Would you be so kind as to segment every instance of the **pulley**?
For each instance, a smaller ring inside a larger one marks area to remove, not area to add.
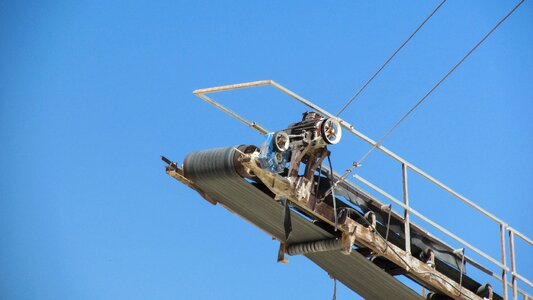
[[[341,126],[338,120],[334,118],[328,118],[324,120],[323,120],[320,126],[321,134],[322,137],[324,141],[328,144],[337,144],[340,140],[342,136],[342,131]]]
[[[273,140],[274,149],[278,152],[283,152],[288,150],[289,149],[290,141],[289,136],[286,132],[282,131],[277,131],[279,132],[274,133]]]

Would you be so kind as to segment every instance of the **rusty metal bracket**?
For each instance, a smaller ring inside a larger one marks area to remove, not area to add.
[[[205,200],[214,205],[218,204],[218,202],[207,194],[197,186],[190,180],[184,176],[182,168],[178,167],[177,163],[171,161],[167,158],[161,155],[161,159],[168,164],[165,168],[167,174],[172,177],[189,187],[198,192]]]
[[[287,246],[285,242],[280,242],[279,250],[278,251],[277,262],[279,263],[286,264],[288,263],[288,259],[285,256],[286,251],[287,253]]]

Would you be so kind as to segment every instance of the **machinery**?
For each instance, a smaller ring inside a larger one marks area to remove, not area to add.
[[[299,180],[298,175],[300,164],[303,161],[306,165],[306,169],[302,179],[307,185],[311,180],[311,175],[322,162],[326,156],[330,154],[327,149],[327,145],[336,144],[340,141],[342,134],[341,126],[338,121],[333,118],[325,118],[314,112],[305,112],[301,122],[291,124],[287,129],[268,134],[265,142],[260,150],[259,160],[263,169],[268,169],[275,173],[282,173],[285,169],[285,164],[290,161],[290,166],[288,172],[288,178],[295,182]]]
[[[304,112],[302,121],[290,125],[287,129],[268,134],[266,140],[257,155],[258,159],[262,168],[273,173],[281,173],[286,172],[286,176],[295,192],[295,195],[298,200],[307,202],[311,194],[313,186],[314,173],[322,164],[325,158],[331,156],[327,146],[335,144],[340,141],[342,134],[341,126],[338,121],[333,118],[325,118],[315,112]],[[300,175],[300,168],[303,163],[306,167]]]
[[[415,225],[410,223],[410,242],[405,241],[403,218],[392,211],[390,205],[384,205],[364,192],[334,176],[328,146],[337,144],[342,136],[341,126],[336,118],[326,118],[313,111],[303,113],[302,121],[288,125],[286,129],[266,134],[266,139],[260,147],[249,145],[209,150],[191,153],[184,160],[183,168],[165,158],[168,174],[197,191],[211,203],[220,204],[255,224],[280,242],[278,261],[284,263],[288,261],[285,255],[305,255],[356,292],[369,299],[415,299],[421,297],[390,276],[404,275],[432,291],[431,299],[465,298],[470,299],[501,299],[489,285],[483,285],[466,276],[464,254],[456,251]],[[381,285],[389,285],[387,291],[372,287],[369,275]],[[322,165],[327,157],[329,168]]]
[[[315,183],[315,178],[321,179],[315,176],[317,169],[322,170],[322,162],[327,157],[331,167],[330,152],[326,146],[337,144],[342,136],[342,130],[339,122],[333,118],[326,118],[315,112],[304,112],[301,121],[290,125],[287,129],[267,134],[267,137],[261,148],[253,151],[248,151],[249,161],[257,160],[262,170],[270,172],[271,178],[275,174],[282,174],[288,181],[288,185],[298,200],[307,203],[312,195],[314,201],[322,201],[326,195],[318,195],[320,180]],[[287,240],[292,230],[290,219],[289,203],[285,194],[278,191],[272,190],[283,203],[286,208],[284,220],[285,228],[285,239]],[[245,170],[247,178],[256,176],[252,167],[247,167]],[[334,209],[335,224],[337,220],[336,208]],[[333,174],[328,178],[333,182]],[[302,164],[306,165],[301,172]]]

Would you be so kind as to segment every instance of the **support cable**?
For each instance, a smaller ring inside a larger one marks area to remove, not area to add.
[[[425,24],[440,8],[447,0],[443,0],[432,12],[419,26],[409,37],[408,39],[403,42],[403,43],[385,62],[366,82],[357,92],[342,108],[336,115],[337,117],[348,107],[371,82],[386,66],[396,55],[400,51],[415,35]]]
[[[408,112],[404,114],[400,120],[395,123],[370,149],[349,169],[342,176],[336,183],[340,181],[344,181],[347,175],[357,168],[368,156],[371,153],[382,144],[382,143],[403,121],[414,111],[418,108],[423,101],[427,99],[430,94],[443,82],[475,51],[502,23],[512,15],[515,11],[525,0],[521,0],[518,4],[501,19],[480,41],[452,68],[412,107]]]

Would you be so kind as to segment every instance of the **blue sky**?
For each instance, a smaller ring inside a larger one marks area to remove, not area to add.
[[[68,1],[39,2],[1,1],[0,8],[0,164],[0,299],[299,299],[329,299],[333,284],[327,274],[302,257],[292,257],[288,265],[276,265],[277,244],[262,232],[221,207],[210,205],[194,192],[164,174],[160,153],[180,162],[191,151],[231,145],[262,143],[261,136],[191,95],[193,89],[254,80],[273,79],[332,112],[336,112],[441,1],[342,1],[334,3],[239,1],[226,2],[194,1]],[[533,236],[531,223],[533,183],[533,84],[533,6],[527,1],[383,144],[528,235]],[[341,116],[376,140],[446,73],[489,29],[515,5],[516,1],[478,1],[448,1],[391,63]],[[498,227],[450,196],[409,173],[412,206],[498,259]],[[298,119],[303,108],[270,88],[216,95],[219,101],[274,130]],[[400,167],[375,151],[356,172],[401,198]],[[332,149],[334,167],[341,172],[369,148],[347,137]],[[531,249],[517,241],[519,272],[533,278]],[[354,298],[353,292],[339,285],[338,299]]]

